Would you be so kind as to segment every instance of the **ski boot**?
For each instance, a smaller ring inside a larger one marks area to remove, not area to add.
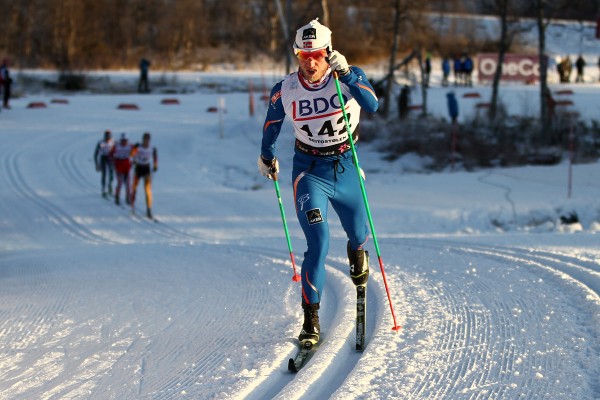
[[[302,307],[304,311],[304,321],[302,329],[300,334],[298,338],[302,346],[303,346],[308,342],[314,345],[318,343],[320,338],[320,328],[319,321],[318,310],[320,306],[319,303],[313,304],[308,304],[303,302]]]
[[[147,213],[146,213],[148,218],[151,219],[153,219],[153,215],[150,208],[147,208]]]
[[[347,251],[350,267],[350,276],[353,282],[357,286],[363,286],[367,284],[369,273],[369,256],[367,251],[363,249],[355,250],[351,249],[349,241],[347,247]]]
[[[119,196],[115,196],[115,203],[116,205],[120,205],[120,200]]]

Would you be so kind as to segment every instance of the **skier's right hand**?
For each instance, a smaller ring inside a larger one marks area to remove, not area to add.
[[[342,76],[346,75],[350,72],[348,63],[346,59],[342,54],[335,50],[333,50],[328,56],[330,65],[333,70],[338,72]]]
[[[279,165],[278,161],[275,157],[271,160],[266,160],[260,155],[257,162],[258,167],[261,174],[269,179],[273,179],[273,175],[279,173]]]

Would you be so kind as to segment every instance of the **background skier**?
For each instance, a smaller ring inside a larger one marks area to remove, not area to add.
[[[152,172],[156,172],[158,168],[158,161],[156,148],[150,145],[151,136],[146,131],[143,135],[141,144],[136,144],[132,150],[131,155],[135,164],[135,173],[133,186],[131,194],[131,200],[132,210],[133,210],[136,197],[136,192],[139,181],[143,179],[146,197],[147,212],[146,213],[148,218],[153,219],[152,208],[152,202],[153,202],[151,186],[152,180]]]
[[[101,188],[103,197],[112,194],[113,170],[113,165],[111,157],[111,153],[114,145],[110,130],[106,130],[104,133],[104,138],[97,143],[94,154],[94,158],[96,170],[101,173]],[[107,175],[108,177],[108,186],[107,183]]]
[[[356,169],[352,162],[352,156],[348,142],[350,136],[356,142],[358,138],[361,107],[368,112],[375,112],[378,107],[378,100],[365,74],[360,68],[349,66],[345,57],[337,51],[332,50],[331,31],[316,20],[297,30],[293,47],[299,63],[299,69],[274,86],[263,130],[261,153],[258,159],[259,171],[268,178],[279,171],[279,164],[275,156],[275,143],[286,115],[291,117],[296,139],[292,176],[297,216],[306,238],[307,246],[302,265],[302,306],[304,313],[304,323],[298,339],[302,342],[318,343],[320,337],[319,310],[325,278],[325,259],[329,248],[328,203],[332,205],[339,217],[348,238],[347,248],[351,278],[356,285],[365,285],[368,277],[368,255],[363,246],[367,240],[367,217],[362,198]],[[338,72],[352,132],[347,132],[331,71]]]
[[[115,202],[118,206],[120,203],[120,190],[122,185],[125,185],[125,198],[126,204],[130,204],[130,177],[131,161],[130,157],[133,150],[133,145],[129,143],[125,133],[122,133],[118,143],[113,148],[111,154],[113,159],[117,177],[117,183],[115,193]]]

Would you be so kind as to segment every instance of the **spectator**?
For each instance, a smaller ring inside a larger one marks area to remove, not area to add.
[[[561,83],[564,82],[564,64],[562,59],[558,58],[556,64],[556,66],[557,72],[559,76],[559,80]]]
[[[442,71],[443,73],[442,86],[448,86],[448,79],[450,72],[450,63],[448,58],[444,56],[442,63]]]
[[[462,85],[462,78],[461,80],[462,74],[462,63],[460,58],[459,57],[455,57],[454,59],[454,63],[453,67],[454,71],[454,86],[457,86]]]
[[[567,54],[567,56],[563,61],[564,65],[563,67],[564,83],[569,83],[570,81],[570,77],[572,70],[572,63],[569,56]]]
[[[140,62],[139,66],[140,70],[140,78],[138,86],[138,92],[141,93],[148,93],[150,92],[149,88],[148,81],[149,68],[151,64],[150,61],[149,61],[144,58]]]
[[[457,118],[459,114],[459,108],[457,100],[454,92],[452,91],[451,91],[447,93],[447,102],[449,115],[453,124],[457,123]]]
[[[576,61],[576,67],[577,71],[576,82],[580,82],[583,83],[584,81],[584,68],[586,64],[585,60],[583,58],[580,54]]]
[[[401,90],[398,101],[398,104],[399,116],[401,120],[405,119],[407,116],[409,111],[408,107],[410,102],[410,90],[409,86],[405,85],[404,85]]]
[[[473,61],[471,57],[467,55],[466,54],[463,58],[461,69],[464,75],[464,85],[467,86],[472,86]]]
[[[423,80],[423,84],[425,87],[429,87],[429,83],[431,71],[432,70],[431,59],[431,53],[427,52],[425,60],[424,73]]]
[[[3,105],[5,109],[10,109],[9,102],[11,95],[11,86],[13,81],[10,76],[10,72],[8,67],[10,62],[6,59],[4,59],[2,64],[0,67],[0,81],[2,85],[3,91]]]

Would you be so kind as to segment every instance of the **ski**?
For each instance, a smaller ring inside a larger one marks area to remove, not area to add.
[[[313,345],[310,341],[305,341],[301,346],[298,352],[294,358],[290,358],[288,364],[288,370],[295,373],[299,371],[306,363],[312,356],[318,347],[318,343]]]
[[[356,310],[356,351],[360,352],[364,351],[365,347],[366,329],[366,294],[367,290],[366,285],[357,285],[356,288],[357,295]]]

